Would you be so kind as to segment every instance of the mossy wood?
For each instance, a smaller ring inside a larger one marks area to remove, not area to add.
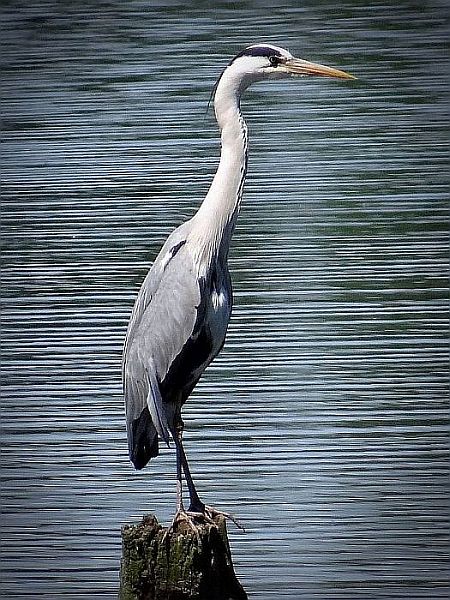
[[[188,524],[181,521],[169,532],[158,523],[156,517],[150,515],[143,518],[142,522],[136,525],[125,525],[122,529],[122,556],[119,600],[247,600],[247,595],[238,581],[234,572],[224,516],[218,515],[214,520],[215,524],[205,523],[200,524],[196,533]]]

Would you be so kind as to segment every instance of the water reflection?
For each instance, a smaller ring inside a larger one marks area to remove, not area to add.
[[[250,91],[243,103],[251,134],[250,173],[231,258],[236,304],[226,346],[186,406],[186,443],[200,491],[207,501],[234,513],[248,526],[246,535],[231,530],[236,568],[252,599],[447,598],[448,524],[446,506],[448,465],[447,410],[447,293],[448,237],[445,169],[447,134],[444,124],[444,10],[436,3],[417,8],[395,4],[285,3],[280,7],[224,2],[211,11],[201,3],[192,4],[131,2],[94,4],[12,3],[4,7],[2,283],[3,390],[2,419],[3,590],[6,597],[115,598],[120,550],[119,525],[151,510],[167,521],[174,507],[173,455],[166,451],[144,472],[134,474],[127,459],[120,382],[120,349],[133,298],[153,256],[171,228],[192,214],[206,190],[217,161],[218,144],[215,123],[204,112],[211,87],[228,56],[248,43],[264,39],[288,46],[299,55],[350,70],[362,78],[354,85],[318,81],[263,84]]]

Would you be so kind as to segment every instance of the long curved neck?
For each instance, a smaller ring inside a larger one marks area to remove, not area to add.
[[[240,100],[241,90],[240,81],[225,71],[221,78],[215,94],[215,114],[221,133],[221,153],[219,165],[209,190],[202,204],[193,219],[193,229],[204,258],[209,259],[219,255],[226,260],[230,241],[234,228],[239,210],[247,168],[247,155],[248,143],[247,128],[240,110]]]

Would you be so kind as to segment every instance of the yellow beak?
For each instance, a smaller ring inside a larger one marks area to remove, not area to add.
[[[345,79],[357,79],[356,77],[346,72],[319,64],[300,59],[294,58],[293,59],[289,59],[285,62],[279,65],[278,68],[290,74],[308,76],[316,76],[331,77]]]

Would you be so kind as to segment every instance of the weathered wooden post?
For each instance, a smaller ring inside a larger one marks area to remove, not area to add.
[[[221,515],[214,517],[214,524],[208,523],[199,524],[197,531],[182,521],[176,523],[175,527],[169,531],[159,524],[155,516],[151,515],[144,517],[140,524],[122,526],[122,555],[119,600],[247,600],[247,595],[235,576],[228,539],[225,518]]]

